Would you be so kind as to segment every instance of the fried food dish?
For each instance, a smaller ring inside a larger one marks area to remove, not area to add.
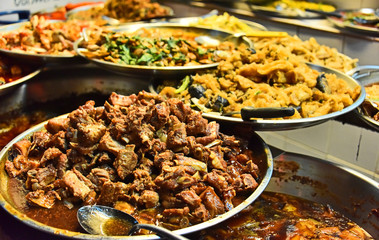
[[[197,239],[206,240],[227,240],[236,239],[243,240],[252,239],[256,240],[267,239],[289,239],[293,240],[298,239],[350,239],[363,240],[374,239],[363,229],[340,213],[333,210],[330,206],[321,204],[281,193],[263,192],[257,200],[246,209],[241,212],[237,215],[223,223],[209,229],[202,231],[200,235]],[[222,226],[228,226],[227,228]]]
[[[334,48],[319,44],[316,39],[312,37],[305,41],[302,40],[296,36],[286,36],[288,37],[274,38],[250,38],[254,42],[254,46],[257,50],[266,51],[278,51],[282,53],[280,54],[285,54],[289,57],[297,57],[298,61],[301,61],[313,63],[338,70],[342,72],[346,72],[356,67],[358,59],[352,59],[347,56],[340,53]]]
[[[238,111],[247,106],[256,108],[271,107],[293,107],[297,110],[294,115],[286,118],[293,119],[315,117],[338,111],[352,104],[358,97],[360,93],[359,85],[354,89],[350,89],[346,82],[332,74],[324,74],[312,69],[303,62],[299,62],[297,58],[289,56],[285,48],[278,48],[274,45],[270,45],[265,49],[257,48],[256,54],[251,54],[251,50],[242,45],[238,51],[233,52],[232,56],[225,61],[220,62],[218,69],[211,73],[199,74],[191,77],[191,81],[179,91],[167,81],[157,88],[161,95],[169,98],[176,97],[204,112],[217,112],[221,114]]]
[[[35,15],[19,29],[13,31],[1,33],[0,36],[0,48],[16,52],[34,54],[56,55],[65,56],[71,56],[76,54],[73,48],[73,43],[78,39],[83,28],[88,28],[96,26],[92,22],[75,20],[65,22],[61,21],[54,21],[46,20],[43,16],[41,17]]]
[[[18,189],[23,188],[26,193],[27,209],[31,209],[34,218],[38,218],[39,209],[49,216],[54,216],[55,206],[61,206],[58,216],[65,216],[70,210],[82,205],[95,204],[111,206],[129,213],[136,217],[140,222],[161,225],[170,229],[178,229],[209,220],[232,209],[240,203],[256,189],[261,178],[261,174],[252,151],[248,147],[247,142],[219,132],[219,125],[215,122],[209,122],[178,99],[164,100],[161,96],[141,91],[138,95],[123,96],[113,93],[102,107],[95,107],[95,101],[89,101],[64,117],[51,119],[45,126],[46,131],[34,132],[30,139],[25,139],[15,143],[5,166],[11,182],[18,182],[19,186],[10,185]],[[45,223],[52,226],[57,220]],[[24,191],[14,191],[20,195]]]

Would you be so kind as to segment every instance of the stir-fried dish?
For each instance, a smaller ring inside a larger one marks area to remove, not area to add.
[[[0,35],[0,48],[16,52],[34,54],[69,56],[76,55],[73,46],[74,42],[79,39],[81,31],[85,28],[94,27],[93,22],[75,20],[63,22],[64,21],[58,21],[46,20],[43,16],[41,17],[35,15],[29,21],[22,25],[20,29],[2,33]]]
[[[76,13],[69,14],[69,19],[94,20],[99,21],[105,16],[113,19],[117,19],[121,23],[137,21],[146,20],[156,18],[160,18],[172,15],[172,9],[169,8],[162,5],[157,2],[148,0],[107,0],[104,4],[92,7],[85,10],[74,12]]]
[[[135,32],[117,32],[109,30],[105,30],[101,32],[90,32],[88,36],[88,41],[84,42],[82,46],[86,48],[80,52],[90,59],[96,59],[124,65],[133,65],[156,66],[160,67],[187,66],[206,64],[210,64],[218,62],[225,58],[225,54],[219,52],[229,52],[235,49],[235,45],[231,42],[223,42],[217,46],[206,44],[199,44],[194,38],[199,35],[194,32],[178,29],[163,29],[156,28],[154,29],[141,29]]]
[[[329,206],[306,200],[301,198],[279,193],[267,192],[263,192],[260,196],[253,204],[239,214],[223,223],[209,229],[202,231],[200,235],[197,239],[206,240],[229,240],[233,239],[244,240],[252,239],[256,240],[271,239],[281,240],[314,239],[353,239],[357,240],[374,239],[363,229],[340,213],[334,210]]]
[[[360,87],[350,88],[344,80],[339,78],[334,74],[321,73],[311,68],[306,64],[288,55],[286,50],[270,45],[265,49],[258,49],[254,55],[250,50],[242,46],[227,60],[221,62],[217,69],[211,73],[198,74],[183,82],[179,88],[168,81],[164,81],[158,90],[162,96],[179,98],[196,108],[204,112],[215,112],[221,114],[240,111],[245,107],[263,108],[268,107],[293,107],[295,111],[294,115],[285,118],[289,119],[315,117],[341,110],[350,105],[357,99],[360,93]]]
[[[9,176],[9,191],[15,195],[19,202],[26,198],[26,205],[22,211],[31,217],[39,219],[41,214],[45,214],[41,221],[48,225],[76,231],[75,226],[64,225],[70,221],[66,218],[80,205],[97,204],[111,206],[134,215],[140,222],[161,225],[170,229],[178,229],[209,220],[232,209],[240,203],[256,189],[261,179],[261,171],[256,162],[261,160],[255,158],[246,141],[219,132],[219,125],[215,122],[209,122],[178,99],[164,100],[161,96],[141,91],[138,95],[123,96],[113,93],[103,107],[95,107],[95,101],[89,101],[64,117],[49,120],[45,127],[46,131],[37,131],[29,138],[15,143],[5,164],[5,169]],[[56,221],[48,221],[53,217]]]

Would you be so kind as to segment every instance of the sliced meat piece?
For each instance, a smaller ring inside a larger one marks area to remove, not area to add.
[[[8,174],[13,177],[19,176],[24,174],[29,170],[38,168],[40,165],[41,164],[37,161],[32,160],[22,155],[17,155],[13,160],[13,161],[6,160],[5,164],[5,168]]]
[[[253,190],[257,188],[258,186],[258,184],[252,175],[248,174],[242,174],[241,177],[243,184],[243,189],[246,190]]]
[[[204,222],[210,219],[211,217],[208,210],[206,209],[205,205],[201,203],[199,207],[198,207],[192,212],[191,213],[196,219],[196,221],[200,222]]]
[[[81,181],[78,177],[74,172],[70,170],[71,171],[67,171],[63,177],[63,180],[66,185],[69,189],[73,196],[78,197],[82,200],[84,201],[87,196],[91,191],[91,189],[84,183],[86,182]]]
[[[184,216],[188,215],[190,211],[188,207],[183,207],[185,208],[178,208],[164,209],[162,213],[162,215],[167,217],[168,216]]]
[[[174,154],[171,150],[167,150],[165,151],[160,153],[154,156],[154,165],[160,169],[165,165],[170,166],[171,166],[175,163],[172,162],[173,156],[174,158]]]
[[[112,138],[109,132],[106,132],[101,139],[98,148],[101,150],[107,151],[112,153],[116,156],[117,156],[120,150],[125,149],[124,145],[117,141]]]
[[[115,182],[106,181],[102,187],[101,192],[97,201],[97,204],[112,206],[115,202],[119,200],[130,199],[129,189],[128,185],[122,182]]]
[[[170,109],[168,105],[164,102],[163,103],[157,104],[153,107],[151,122],[153,126],[157,129],[159,129],[163,127],[167,122],[169,118],[170,113]]]
[[[197,137],[196,140],[199,144],[200,143],[204,145],[207,145],[215,140],[219,138],[219,124],[215,122],[210,122],[207,126],[206,134],[205,134],[206,136],[201,137]]]
[[[192,111],[191,114],[187,115],[186,118],[186,128],[187,134],[192,136],[205,135],[208,128],[208,120],[202,117],[201,113],[199,112]]]
[[[176,198],[177,197],[193,208],[195,208],[199,207],[201,203],[201,198],[194,192],[196,191],[190,190],[185,190],[181,192],[177,194],[176,193]]]
[[[40,164],[45,167],[46,163],[58,158],[59,157],[63,154],[58,148],[52,147],[50,148],[48,148],[44,153],[40,161]]]
[[[32,138],[32,144],[31,149],[46,149],[49,145],[52,136],[50,133],[46,132],[34,132]]]
[[[94,106],[95,106],[95,102],[91,100],[85,103],[85,105],[79,106],[79,108],[71,112],[68,116],[68,117],[70,121],[70,126],[76,128],[77,124],[81,123],[88,124],[95,122],[95,119],[94,121],[93,116],[96,116],[96,110]]]
[[[122,201],[117,201],[114,205],[113,207],[116,209],[120,210],[129,214],[133,214],[135,211],[136,207],[129,203],[130,202]]]
[[[29,140],[25,139],[24,139],[17,142],[12,146],[12,150],[17,152],[19,154],[24,155],[22,156],[27,156],[29,151],[30,145],[31,147],[31,142]]]
[[[226,177],[214,170],[212,172],[208,173],[204,176],[204,181],[205,181],[211,186],[218,190],[220,192],[222,192],[228,188],[228,183]]]
[[[57,170],[51,165],[48,166],[48,167],[29,170],[27,173],[27,179],[25,183],[27,189],[29,189],[34,191],[38,189],[42,189],[56,180],[57,176]]]
[[[104,169],[100,168],[93,168],[90,173],[86,176],[93,184],[95,188],[95,190],[99,192],[105,182],[110,181],[110,177],[108,171]]]
[[[134,151],[135,145],[126,145],[125,149],[121,149],[118,153],[118,154],[113,164],[117,171],[118,175],[121,179],[124,179],[129,175],[133,173],[133,171],[137,165],[138,161],[138,156]]]
[[[152,208],[158,206],[159,202],[159,195],[157,192],[149,190],[144,190],[141,194],[139,200],[138,198],[138,203],[141,205],[145,206],[145,208]]]
[[[188,145],[190,152],[191,155],[195,158],[205,163],[207,163],[209,159],[210,152],[211,152],[209,148],[207,148],[203,145],[199,143],[197,143],[194,136],[188,136],[187,139]]]
[[[81,145],[86,146],[90,146],[95,144],[98,143],[102,136],[105,134],[106,130],[106,126],[101,123],[96,123],[84,124],[80,123],[77,125],[78,133],[78,143]]]
[[[170,116],[170,125],[167,136],[167,147],[170,149],[174,150],[182,147],[186,145],[187,143],[186,136],[187,138],[187,136],[185,124],[186,123],[180,122],[178,118],[174,116]]]
[[[217,195],[212,187],[208,187],[205,191],[201,193],[200,197],[207,210],[208,210],[212,219],[214,217],[225,212],[225,207],[219,196]]]
[[[117,105],[126,107],[131,105],[132,104],[136,102],[137,98],[138,97],[134,94],[130,95],[131,96],[126,96],[118,94],[114,92],[113,91],[108,100],[109,102],[110,103],[115,106]]]
[[[57,117],[57,118],[50,119],[45,126],[46,130],[52,134],[55,134],[59,132],[60,131],[64,131],[69,127],[69,123],[70,119],[68,118]]]
[[[49,144],[49,146],[53,146],[63,151],[66,149],[67,149],[67,142],[65,137],[65,133],[64,131],[60,131],[58,132],[52,136],[51,140]]]
[[[171,114],[177,117],[181,122],[185,122],[186,120],[186,116],[190,115],[192,113],[192,109],[187,105],[185,104],[180,100],[176,98],[171,98],[166,101],[170,108],[170,114]]]
[[[46,192],[43,190],[36,190],[38,191],[30,192],[25,196],[28,202],[39,206],[45,208],[49,209],[54,205],[56,200],[58,199],[59,200],[61,199],[58,194],[58,193],[52,190]]]

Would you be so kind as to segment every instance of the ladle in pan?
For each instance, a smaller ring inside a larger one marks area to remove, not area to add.
[[[117,209],[105,206],[97,205],[90,206],[89,205],[79,208],[77,214],[78,222],[87,232],[96,235],[108,235],[106,236],[119,235],[117,236],[123,235],[127,236],[133,234],[140,229],[146,229],[155,232],[159,237],[164,238],[175,240],[188,240],[188,239],[180,235],[174,233],[164,228],[155,225],[149,224],[143,224],[139,223],[133,216]]]

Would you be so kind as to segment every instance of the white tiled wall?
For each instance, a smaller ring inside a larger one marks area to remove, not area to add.
[[[275,132],[267,132],[263,131],[258,133],[268,144],[286,151],[309,155],[347,166],[372,178],[379,182],[379,132],[369,130],[348,124],[344,124],[338,121],[331,120],[322,124],[301,129]]]

